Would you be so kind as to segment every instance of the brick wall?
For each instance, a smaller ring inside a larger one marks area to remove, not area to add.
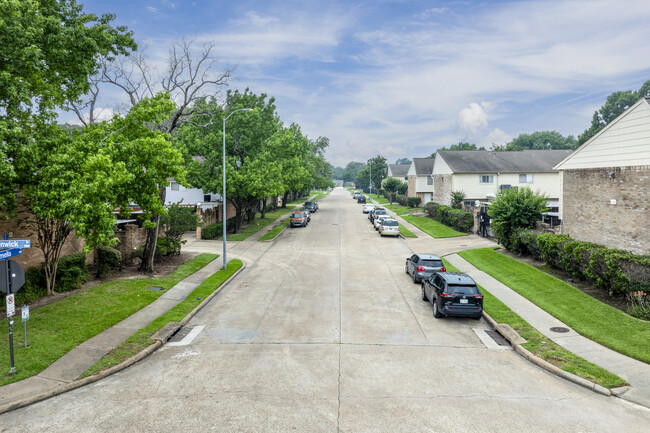
[[[407,195],[409,197],[415,197],[416,189],[416,176],[412,175],[410,175],[407,182],[408,186]]]
[[[433,176],[434,183],[434,187],[433,200],[436,203],[449,206],[451,203],[450,195],[452,191],[451,187],[452,183],[451,181],[452,175],[450,174],[437,174]]]
[[[562,232],[578,240],[597,243],[610,248],[625,249],[637,254],[650,254],[650,166],[573,170],[565,170],[563,176],[563,211]]]
[[[31,242],[31,249],[23,249],[22,254],[11,258],[18,263],[25,269],[31,267],[40,266],[44,259],[43,253],[38,246],[38,240],[37,233],[32,231],[31,226],[20,222],[30,217],[24,212],[19,212],[17,219],[0,220],[0,237],[4,236],[4,234],[8,234],[9,239],[29,239]],[[68,237],[63,246],[61,256],[69,255],[82,251],[85,245],[85,241],[76,237],[74,230]],[[87,256],[87,263],[91,263],[93,259],[92,254]]]

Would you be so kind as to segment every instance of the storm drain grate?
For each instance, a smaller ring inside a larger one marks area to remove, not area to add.
[[[507,346],[510,344],[503,337],[502,335],[497,332],[493,330],[485,330],[485,333],[489,335],[499,346]]]
[[[550,331],[558,333],[565,333],[569,332],[569,329],[564,327],[552,327],[551,326]]]

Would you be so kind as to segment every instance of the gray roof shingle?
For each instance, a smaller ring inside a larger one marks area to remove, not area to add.
[[[410,167],[410,164],[389,164],[389,168],[392,175],[392,176],[397,177],[405,177],[407,174]]]
[[[435,158],[413,158],[413,163],[415,166],[416,175],[419,176],[425,175],[428,176],[432,174]]]
[[[554,172],[553,167],[571,154],[573,150],[526,150],[522,151],[438,151],[436,155],[444,160],[454,173],[513,173]]]

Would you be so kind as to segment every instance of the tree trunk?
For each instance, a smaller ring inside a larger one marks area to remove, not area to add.
[[[287,201],[289,193],[289,191],[286,191],[283,196],[282,203],[282,208],[286,208],[287,206]]]
[[[147,237],[143,253],[142,262],[138,271],[150,274],[154,272],[154,261],[159,229],[160,215],[158,214],[151,217],[150,221],[155,224],[155,227],[147,229]],[[162,203],[164,204],[166,196],[166,188],[160,184],[159,189],[159,197]]]
[[[263,198],[262,200],[262,204],[260,212],[261,214],[261,219],[265,219],[266,215],[266,212],[267,198]]]
[[[68,236],[72,231],[71,227],[67,222],[54,219],[42,219],[37,217],[36,221],[38,232],[38,241],[41,249],[44,255],[44,270],[46,278],[46,283],[47,295],[54,295],[54,290],[57,268],[62,248]]]

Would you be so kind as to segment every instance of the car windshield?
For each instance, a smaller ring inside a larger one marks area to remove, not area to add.
[[[448,292],[450,293],[466,295],[473,295],[478,294],[478,290],[476,286],[470,285],[449,285],[448,288]]]
[[[442,267],[444,266],[441,260],[423,260],[420,262],[423,266],[430,267]]]
[[[314,203],[309,201],[307,202],[305,202],[304,205],[306,206],[310,206]]]
[[[292,218],[304,218],[304,213],[294,213],[292,216]]]
[[[385,226],[398,226],[398,222],[395,220],[384,220],[382,224]]]

